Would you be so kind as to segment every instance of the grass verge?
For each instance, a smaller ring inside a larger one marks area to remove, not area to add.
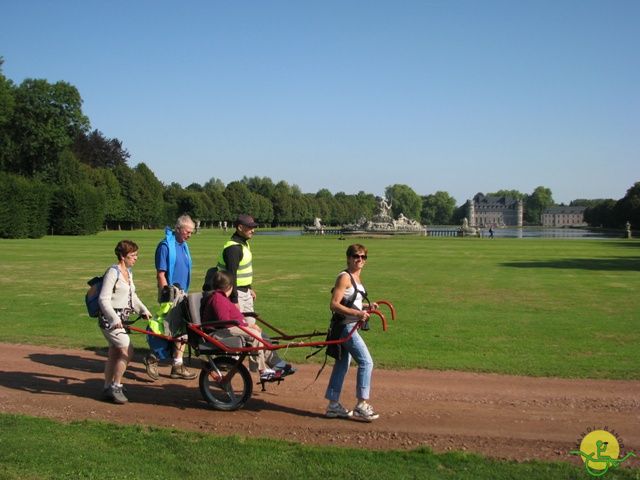
[[[338,477],[352,479],[495,479],[531,479],[560,480],[589,478],[583,469],[566,463],[527,462],[523,463],[495,461],[464,453],[436,454],[426,449],[411,451],[368,451],[331,447],[311,447],[293,443],[236,437],[222,437],[164,429],[135,426],[121,426],[87,421],[67,423],[59,423],[52,420],[2,414],[0,418],[0,466],[0,479],[14,480],[37,479],[130,479],[237,478],[248,479],[280,478],[312,480]],[[640,471],[622,468],[608,472],[607,479],[639,479]]]

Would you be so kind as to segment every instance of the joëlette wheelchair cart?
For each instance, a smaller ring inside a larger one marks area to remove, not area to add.
[[[313,341],[313,337],[326,336],[328,331],[315,331],[311,333],[291,335],[272,325],[256,315],[251,315],[263,326],[276,334],[268,340],[256,334],[254,330],[242,326],[233,321],[219,321],[202,323],[200,315],[203,293],[191,293],[175,308],[182,308],[186,326],[187,335],[178,337],[167,336],[134,326],[132,321],[127,327],[129,331],[136,332],[157,337],[173,343],[187,343],[196,356],[204,357],[199,378],[199,386],[202,396],[213,409],[230,411],[242,408],[251,397],[253,390],[253,383],[249,370],[243,361],[250,355],[256,355],[259,350],[275,350],[305,347],[325,347],[332,344],[338,345],[347,342],[355,332],[369,324],[362,320],[355,323],[348,336],[341,339]],[[238,327],[259,342],[257,346],[246,346],[240,337],[217,338],[214,330],[233,326]],[[387,331],[387,321],[385,315],[377,308],[370,306],[366,307],[372,319],[374,315],[381,319],[383,331]],[[396,318],[395,307],[387,300],[378,300],[371,305],[384,305],[389,308],[392,320]],[[286,377],[279,377],[272,380],[260,381],[264,390],[265,382],[281,381]]]

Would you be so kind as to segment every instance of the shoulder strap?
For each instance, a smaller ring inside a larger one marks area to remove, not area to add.
[[[120,272],[119,268],[117,264],[112,264],[107,271],[110,269],[115,269],[116,273],[116,280],[113,287],[112,293],[115,293],[118,280],[119,280]]]
[[[349,271],[345,269],[343,272],[346,272],[349,276],[354,292],[347,300],[343,299],[342,304],[348,307],[352,308],[355,301],[359,292],[362,294],[364,299],[367,299],[366,291],[362,291],[358,290],[355,280]]]

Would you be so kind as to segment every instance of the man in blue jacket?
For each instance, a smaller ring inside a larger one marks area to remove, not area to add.
[[[184,214],[178,218],[173,232],[168,226],[165,230],[165,238],[158,244],[155,254],[155,263],[157,274],[157,283],[160,302],[166,301],[160,299],[163,291],[167,291],[167,287],[177,286],[186,295],[190,284],[192,263],[187,241],[195,230],[195,224],[189,215]],[[176,342],[173,351],[173,363],[170,376],[175,379],[193,379],[198,375],[190,370],[183,364],[184,343]],[[158,360],[155,356],[150,355],[145,358],[146,370],[152,378],[158,378],[157,368]]]

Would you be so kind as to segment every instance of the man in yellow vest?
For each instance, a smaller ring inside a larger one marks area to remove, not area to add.
[[[230,240],[226,242],[218,258],[217,266],[218,270],[222,270],[228,272],[233,278],[233,292],[229,298],[234,303],[236,303],[242,312],[254,312],[254,307],[255,293],[252,287],[253,277],[252,254],[248,242],[253,236],[258,225],[251,216],[243,214],[238,216],[234,224],[235,231]]]
[[[256,294],[252,287],[253,275],[252,254],[248,242],[253,236],[258,225],[251,215],[241,214],[234,221],[235,231],[230,240],[225,243],[217,261],[217,269],[228,272],[234,279],[232,292],[228,299],[237,304],[242,313],[253,313]],[[294,367],[279,358],[275,351],[270,358],[269,365],[277,376],[290,375],[296,371]],[[251,317],[246,317],[248,324],[255,323],[255,319]]]

